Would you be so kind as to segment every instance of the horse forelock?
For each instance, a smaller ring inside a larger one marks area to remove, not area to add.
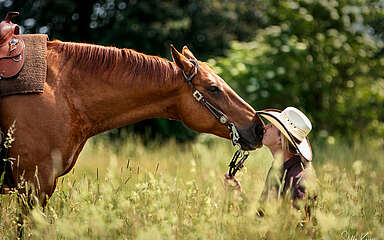
[[[157,83],[161,86],[165,86],[168,84],[174,84],[176,80],[176,66],[167,60],[159,57],[143,54],[131,49],[121,49],[114,47],[109,47],[85,43],[78,43],[54,41],[53,43],[64,53],[67,58],[72,58],[76,65],[93,73],[102,73],[116,71],[127,73],[131,79],[135,79],[140,76],[141,78],[146,80],[142,84]]]

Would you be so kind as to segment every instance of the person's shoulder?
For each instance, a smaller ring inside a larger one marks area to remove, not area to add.
[[[291,175],[295,174],[296,175],[301,175],[304,170],[306,169],[306,165],[301,159],[299,155],[295,155],[290,159],[288,161],[287,168],[289,168]]]

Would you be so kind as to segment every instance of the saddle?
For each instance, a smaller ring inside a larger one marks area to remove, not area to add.
[[[19,35],[19,26],[15,24],[11,23],[11,19],[17,16],[19,16],[19,12],[9,12],[4,20],[0,24],[0,79],[14,78],[19,74],[23,67],[24,63],[24,53],[25,45],[23,41]]]

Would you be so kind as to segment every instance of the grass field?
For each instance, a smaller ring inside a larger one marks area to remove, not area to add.
[[[320,189],[317,203],[313,211],[313,218],[308,222],[302,223],[305,214],[292,208],[283,200],[272,200],[267,204],[265,217],[259,217],[256,213],[260,206],[258,200],[264,185],[265,178],[272,161],[269,151],[265,148],[251,153],[244,169],[238,175],[244,190],[244,195],[225,189],[223,182],[223,175],[227,170],[227,165],[234,151],[229,142],[203,134],[197,142],[182,146],[170,142],[162,145],[155,143],[145,147],[131,137],[123,144],[115,145],[110,143],[102,136],[89,141],[80,156],[74,170],[61,179],[57,188],[46,209],[36,208],[25,219],[25,239],[220,239],[384,239],[384,148],[366,143],[348,147],[338,143],[321,147],[314,143],[314,159],[313,166],[316,171]],[[19,212],[16,196],[0,196],[0,239],[16,239],[16,219]]]

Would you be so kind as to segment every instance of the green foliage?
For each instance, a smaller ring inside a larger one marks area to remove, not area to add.
[[[382,1],[356,1],[352,0],[344,1],[290,0],[276,1],[272,0],[265,3],[266,27],[258,31],[256,37],[251,42],[234,42],[226,57],[211,61],[223,78],[231,83],[244,99],[258,109],[275,107],[281,109],[290,105],[296,106],[308,114],[313,123],[316,136],[326,137],[330,135],[343,136],[351,139],[357,135],[384,136],[384,71],[383,38],[378,22],[382,22],[384,15]]]
[[[171,42],[180,49],[184,44],[196,51],[198,57],[203,60],[210,56],[222,55],[224,50],[228,48],[231,40],[247,40],[251,37],[261,21],[257,1],[251,0],[240,1],[232,0],[223,1],[215,0],[196,0],[192,1],[174,0],[129,1],[125,0],[89,0],[85,1],[69,0],[42,0],[37,2],[32,0],[22,1],[11,0],[0,2],[1,7],[0,14],[4,17],[7,11],[16,10],[21,12],[21,16],[14,21],[22,26],[24,33],[48,33],[51,39],[59,39],[65,41],[81,41],[135,49],[141,52],[165,57],[170,56],[169,46]]]
[[[181,146],[172,141],[161,147],[156,143],[146,147],[134,138],[129,138],[125,144],[116,146],[98,137],[98,141],[90,141],[82,153],[74,171],[59,179],[58,186],[46,209],[36,208],[25,219],[25,239],[348,239],[343,235],[358,236],[368,233],[369,238],[382,239],[384,222],[384,179],[382,174],[384,170],[383,149],[373,144],[356,144],[353,148],[338,144],[319,148],[314,144],[316,157],[313,166],[316,171],[320,188],[317,202],[314,206],[310,220],[301,212],[291,207],[289,201],[270,199],[265,206],[265,217],[259,217],[257,211],[260,206],[258,200],[262,192],[267,172],[271,165],[272,157],[266,148],[252,153],[246,163],[246,167],[237,174],[245,195],[226,189],[223,184],[224,174],[228,169],[227,165],[234,151],[229,141],[202,134],[196,144]],[[16,195],[0,196],[0,239],[15,239],[17,214],[21,211],[16,200]]]

